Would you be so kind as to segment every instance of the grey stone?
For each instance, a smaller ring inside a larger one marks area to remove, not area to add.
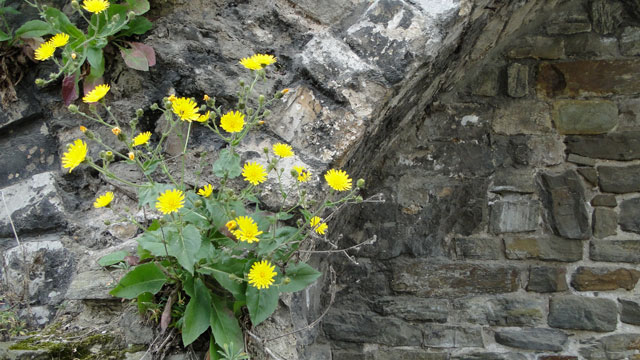
[[[469,353],[456,355],[451,358],[451,360],[527,360],[527,357],[525,355],[517,353],[506,353],[484,352],[476,352],[474,353]]]
[[[149,344],[153,342],[154,338],[154,332],[152,327],[147,323],[145,326],[145,320],[141,317],[136,308],[127,308],[125,315],[121,317],[118,325],[124,332],[124,339],[126,344]]]
[[[573,154],[569,154],[566,161],[571,162],[580,165],[591,166],[595,166],[597,162],[593,159]]]
[[[640,132],[636,131],[628,131],[621,134],[616,133],[614,134],[590,136],[567,136],[565,141],[568,152],[591,158],[626,161],[631,160],[640,159]]]
[[[613,209],[598,207],[594,209],[593,216],[593,235],[597,238],[603,238],[617,234],[617,225],[618,221],[616,212]]]
[[[563,350],[564,346],[568,339],[568,336],[563,332],[559,330],[542,328],[524,328],[526,329],[512,330],[498,330],[495,334],[495,339],[497,343],[508,346],[522,349],[533,350],[558,352]]]
[[[590,243],[590,259],[597,261],[614,262],[640,263],[640,240],[592,240]]]
[[[558,292],[565,291],[568,289],[566,281],[566,269],[564,268],[543,266],[534,266],[530,269],[529,276],[529,281],[527,286],[527,290],[541,293]]]
[[[421,259],[396,259],[391,268],[393,272],[391,286],[394,291],[415,294],[419,296],[434,297],[452,297],[471,294],[492,294],[512,292],[518,290],[518,279],[519,271],[517,267],[511,266],[489,265],[456,263],[442,264],[432,264]]]
[[[507,70],[507,78],[508,82],[507,87],[508,95],[514,98],[519,98],[528,95],[529,80],[528,82],[529,69],[528,66],[517,63],[513,63]]]
[[[449,354],[445,352],[431,352],[423,350],[415,349],[409,349],[395,348],[393,349],[382,349],[373,352],[373,360],[396,360],[400,359],[405,360],[449,360]]]
[[[618,45],[617,38],[612,36],[602,36],[592,32],[586,33],[578,34],[565,38],[565,51],[567,56],[575,57],[603,59],[604,58],[611,58],[619,56]]]
[[[602,100],[563,100],[558,101],[554,104],[553,119],[555,126],[560,134],[599,134],[606,133],[615,127],[618,121],[618,109],[616,104],[610,101]]]
[[[502,194],[517,193],[527,194],[536,192],[535,175],[534,171],[531,169],[497,169],[491,179],[492,181],[489,188],[490,192]]]
[[[332,310],[323,320],[323,328],[326,334],[333,340],[364,343],[375,343],[392,346],[417,346],[422,344],[422,333],[419,328],[401,320],[390,317],[383,317],[370,313],[360,313],[336,310]]]
[[[498,81],[500,72],[497,68],[486,68],[477,75],[471,86],[471,92],[473,95],[482,96],[492,97],[498,95],[500,90]]]
[[[606,0],[595,0],[591,2],[591,18],[594,31],[601,34],[609,34],[614,32],[617,24],[621,21],[620,17],[621,7],[616,3]]]
[[[336,22],[350,13],[355,6],[357,2],[336,0],[331,0],[325,3],[321,3],[310,0],[293,0],[291,1],[311,17],[325,24],[331,24]]]
[[[622,32],[619,39],[620,43],[620,48],[623,55],[629,56],[633,56],[640,55],[640,27],[626,27]]]
[[[577,291],[604,291],[621,289],[630,290],[634,289],[640,277],[640,271],[629,269],[620,268],[616,269],[596,267],[588,267],[580,266],[572,276],[571,284]]]
[[[640,191],[640,182],[636,181],[640,176],[640,165],[633,165],[629,166],[600,166],[597,168],[599,175],[599,184],[600,188],[603,192],[616,193],[616,194],[623,193],[627,193]]]
[[[502,326],[534,326],[542,324],[545,319],[545,309],[547,306],[547,300],[519,294],[507,294],[509,295],[495,296],[464,297],[460,299],[456,299],[453,304],[458,321],[481,325]]]
[[[594,206],[612,207],[613,208],[617,206],[618,204],[615,196],[610,194],[597,194],[591,201],[591,205]]]
[[[491,207],[490,227],[492,232],[497,234],[504,233],[525,232],[536,231],[539,219],[539,202],[534,200],[525,200],[523,201],[496,201]]]
[[[564,57],[564,43],[561,38],[536,36],[521,39],[508,53],[508,57],[519,59],[523,58],[546,59],[560,59]]]
[[[620,317],[622,322],[629,324],[636,325],[640,325],[640,304],[638,301],[619,299],[618,300],[621,306],[621,310]]]
[[[620,216],[619,223],[622,230],[636,233],[640,233],[640,197],[634,198],[623,200],[620,205]]]
[[[111,274],[107,271],[101,270],[96,270],[94,271],[88,271],[77,274],[71,283],[65,297],[70,300],[117,300],[116,298],[109,294],[117,282],[115,277],[117,273]]]
[[[331,360],[332,358],[331,345],[327,344],[314,343],[304,347],[304,351],[303,355],[305,359]]]
[[[591,29],[591,25],[587,18],[586,21],[574,22],[572,21],[553,23],[546,26],[546,30],[548,35],[568,35],[589,32]]]
[[[573,240],[569,240],[558,237],[550,236],[544,237],[521,237],[505,238],[505,254],[508,259],[535,259],[549,261],[559,261],[570,262],[582,260],[582,242]]]
[[[494,131],[500,134],[510,135],[525,134],[547,134],[551,132],[553,128],[550,113],[550,107],[545,102],[523,99],[515,100],[499,107],[496,111],[496,115],[492,120],[491,124]]]
[[[480,327],[461,326],[456,326],[437,324],[424,324],[423,328],[424,340],[423,346],[437,348],[475,347],[483,347],[482,330]]]
[[[581,344],[588,344],[579,349],[580,357],[589,360],[598,360],[602,359],[613,360],[621,360],[634,359],[635,354],[637,357],[640,340],[640,334],[636,333],[629,333],[625,334],[618,334],[606,336],[598,339],[589,339],[581,341]]]
[[[575,171],[569,170],[559,174],[542,174],[540,178],[544,189],[543,197],[546,208],[548,212],[548,217],[551,227],[555,233],[563,237],[573,239],[585,239],[589,238],[591,234],[588,214],[585,205],[584,189]]]
[[[608,299],[583,297],[571,295],[551,297],[548,321],[549,326],[557,328],[594,331],[599,332],[604,332],[615,331],[617,324],[617,304],[613,301]]]
[[[443,323],[448,321],[448,301],[443,299],[429,299],[414,297],[395,296],[391,297],[384,297],[374,303],[375,310],[385,316],[396,316],[409,321],[423,321]]]
[[[457,259],[491,260],[496,260],[500,259],[503,252],[502,240],[501,242],[499,238],[491,237],[493,238],[484,238],[475,237],[471,238],[456,238],[454,241]]]
[[[577,172],[590,184],[594,186],[594,187],[598,185],[598,174],[596,169],[592,167],[579,167],[581,168],[577,168]]]

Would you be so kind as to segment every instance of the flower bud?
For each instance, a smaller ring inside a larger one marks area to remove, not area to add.
[[[108,226],[111,225],[111,221],[109,220],[104,220],[104,225]]]
[[[167,223],[166,219],[162,218],[161,217],[158,221],[158,223],[162,226],[166,225]]]
[[[81,125],[79,128],[81,132],[85,133],[87,130],[87,128],[86,127]]]
[[[297,170],[293,169],[292,169],[290,172],[290,173],[292,177],[296,177],[300,175],[298,173]]]
[[[138,119],[136,118],[132,118],[130,122],[130,126],[133,130],[134,129],[136,128],[138,123]]]
[[[129,152],[128,155],[129,159],[133,161],[135,158],[135,154],[133,152]]]
[[[45,80],[40,78],[38,78],[35,80],[35,84],[38,86],[44,86],[45,84]]]
[[[127,14],[127,16],[129,21],[135,17],[136,15],[134,11],[129,11]]]
[[[210,98],[206,93],[203,97],[203,101],[209,101],[210,99]]]
[[[363,201],[363,200],[362,196],[356,196],[355,198],[355,202],[358,203],[362,203]]]
[[[122,132],[120,128],[116,126],[111,129],[112,133],[117,136],[121,134]]]
[[[157,103],[153,103],[150,107],[151,110],[159,110],[159,105]]]
[[[290,283],[291,282],[291,278],[289,277],[285,277],[283,281],[283,285],[284,283],[285,285]]]
[[[260,94],[258,100],[259,100],[259,104],[262,105],[264,104],[265,99],[264,95]]]
[[[282,90],[281,93],[282,95],[283,93],[283,95],[288,93],[290,90],[289,88],[286,88]]]
[[[365,184],[365,180],[361,178],[359,179],[358,179],[356,183],[357,187],[362,189],[363,187],[364,189]]]
[[[127,138],[125,134],[123,133],[119,133],[117,136],[117,137],[119,141],[126,142]]]
[[[105,151],[101,151],[99,152],[99,156],[101,159],[105,159],[106,157],[106,153]]]
[[[112,151],[107,151],[105,154],[105,160],[109,161],[110,162],[114,160],[114,155]]]
[[[54,73],[50,73],[49,75],[49,79],[53,80],[57,78],[57,75]]]
[[[90,130],[86,130],[88,131],[84,132],[85,136],[89,139],[94,139],[95,137],[94,133]]]
[[[265,122],[261,120],[259,122],[258,120],[258,125],[264,125]]]
[[[268,147],[264,147],[266,148],[263,148],[263,152],[266,154],[270,153],[269,152],[269,148]]]
[[[264,117],[268,117],[271,113],[271,111],[267,109],[268,110],[264,110],[263,115]]]
[[[138,108],[137,110],[136,108],[136,113],[135,113],[138,118],[142,117],[144,113],[144,110],[140,108]]]
[[[239,83],[240,87],[244,87],[245,83],[244,80],[240,80]]]
[[[196,200],[194,203],[194,205],[197,209],[198,208],[202,207],[204,203],[200,200]]]
[[[237,215],[235,210],[231,210],[230,213],[232,218],[236,218],[237,216]]]
[[[274,94],[274,98],[277,99],[279,99],[283,97],[283,93],[282,92],[278,92]]]
[[[68,107],[69,112],[73,113],[77,113],[79,110],[78,106],[74,104],[70,104]]]
[[[166,99],[164,102],[164,107],[168,109],[169,108],[172,106],[172,102],[170,100]]]
[[[238,109],[241,110],[245,108],[245,104],[242,102],[241,101],[238,105]]]
[[[114,14],[111,18],[110,22],[113,24],[118,23],[120,19],[120,15],[116,13],[117,14]]]
[[[201,105],[199,109],[200,112],[205,112],[207,110],[207,106],[205,105]]]
[[[248,108],[246,112],[248,116],[252,116],[254,112],[253,108]]]
[[[77,59],[77,54],[74,52],[71,53],[71,57],[73,60]]]

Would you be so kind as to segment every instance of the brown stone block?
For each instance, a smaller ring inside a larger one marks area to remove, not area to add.
[[[580,291],[601,291],[614,290],[621,288],[628,290],[633,290],[640,277],[640,271],[629,269],[618,269],[583,267],[579,267],[573,275],[571,285],[576,289]]]

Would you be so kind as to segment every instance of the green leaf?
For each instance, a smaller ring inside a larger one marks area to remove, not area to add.
[[[213,165],[213,171],[214,175],[221,178],[227,175],[231,179],[235,178],[241,175],[242,171],[240,156],[235,152],[232,154],[229,149],[224,149],[219,152],[219,157]]]
[[[165,228],[164,230],[147,231],[138,238],[137,241],[140,247],[155,256],[163,256],[167,255],[163,241],[163,238],[166,239],[170,236],[171,231],[175,231],[175,229],[171,230],[170,226]]]
[[[277,219],[280,220],[288,220],[292,218],[295,215],[284,212],[280,212],[278,213],[277,214]]]
[[[12,39],[12,37],[6,33],[0,30],[0,41],[6,41]]]
[[[149,305],[153,303],[154,295],[148,292],[146,292],[139,295],[138,295],[137,299],[137,303],[138,309],[140,314],[144,314],[147,310],[149,307]]]
[[[98,264],[103,267],[105,267],[119,263],[123,261],[125,257],[129,254],[127,251],[122,250],[122,251],[115,252],[104,256],[99,259],[98,260]]]
[[[148,1],[146,0],[127,0],[128,5],[129,9],[135,13],[137,15],[141,15],[145,13],[150,10],[150,5]]]
[[[105,66],[105,61],[102,48],[89,47],[87,50],[87,59],[91,67],[91,76],[95,78],[100,77],[104,74]]]
[[[153,294],[157,293],[162,287],[167,280],[165,275],[155,263],[147,263],[136,267],[122,278],[118,284],[110,293],[113,296],[129,299],[135,298],[145,292],[149,292]]]
[[[307,264],[302,262],[287,266],[285,273],[287,278],[291,279],[288,284],[284,284],[279,287],[280,292],[296,292],[305,289],[309,285],[316,281],[317,278],[322,274]]]
[[[100,26],[99,33],[100,36],[105,38],[113,35],[120,31],[125,25],[127,21],[127,14],[128,10],[127,6],[120,5],[116,4],[111,4],[106,12],[106,17],[109,21],[105,21],[103,16],[100,20],[100,24],[105,23],[106,26]]]
[[[214,340],[213,334],[210,334],[209,349],[208,353],[209,355],[209,360],[219,360],[221,359],[219,353],[218,355],[218,351],[219,347],[216,344]]]
[[[211,328],[216,342],[218,346],[222,347],[226,344],[228,345],[232,353],[236,353],[239,346],[242,346],[243,342],[243,333],[232,311],[226,307],[223,299],[212,294],[211,312],[210,321]]]
[[[14,32],[16,37],[28,38],[39,37],[45,35],[55,33],[50,24],[40,20],[32,20],[25,23],[21,26]]]
[[[271,233],[266,234],[258,244],[258,249],[257,254],[260,256],[270,253],[281,245],[286,241],[294,234],[299,230],[296,228],[286,226],[277,229],[275,239],[272,237]]]
[[[247,300],[247,306],[252,324],[256,326],[269,317],[277,308],[279,292],[277,287],[271,286],[266,289],[258,289],[252,286],[247,286],[246,296]]]
[[[175,257],[183,268],[193,275],[194,271],[194,265],[196,260],[196,256],[201,246],[201,241],[202,243],[200,232],[198,228],[192,225],[187,225],[182,231],[182,233],[176,232],[172,233],[168,240],[168,251],[170,255]]]
[[[118,33],[117,36],[122,36],[141,35],[145,33],[151,29],[153,25],[149,20],[142,16],[138,16],[128,23],[127,28],[126,28]]]
[[[204,332],[210,327],[211,299],[210,292],[201,279],[196,278],[194,282],[193,292],[189,294],[191,298],[185,310],[182,326],[182,335],[183,345],[186,346],[190,344],[194,341]]]
[[[160,163],[160,159],[156,159],[154,160],[148,160],[143,163],[144,175],[149,175],[153,173],[157,168]]]
[[[121,48],[121,55],[124,60],[126,65],[131,68],[142,71],[149,71],[149,63],[144,53],[138,49],[132,48],[131,49]]]
[[[84,39],[85,37],[83,32],[70,22],[67,16],[55,7],[47,7],[44,13],[47,20],[52,26],[55,31],[59,32],[63,32],[68,34],[72,37],[79,39],[81,38]]]
[[[245,298],[246,284],[244,281],[237,281],[233,279],[234,277],[241,278],[243,277],[243,273],[247,260],[227,257],[224,257],[204,266],[201,266],[198,270],[199,273],[210,275],[216,279],[216,280],[221,286],[232,294],[236,300],[242,300]]]

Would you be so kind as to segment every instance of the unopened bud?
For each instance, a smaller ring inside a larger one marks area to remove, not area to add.
[[[85,133],[87,130],[87,128],[86,127],[81,125],[79,128],[81,132]]]
[[[244,80],[240,80],[239,83],[240,87],[244,87],[245,83]]]
[[[159,109],[159,105],[157,103],[153,103],[150,107],[151,110],[157,110]]]
[[[197,200],[194,202],[194,206],[197,208],[199,208],[203,206],[203,202],[201,200]]]
[[[260,94],[258,100],[259,100],[259,104],[262,105],[264,104],[265,99],[264,95]]]
[[[111,225],[111,221],[109,220],[105,220],[104,223],[104,225],[108,226]]]
[[[207,110],[207,106],[205,105],[201,105],[199,109],[200,112],[205,112]]]
[[[204,102],[205,101],[209,101],[210,99],[210,98],[206,93],[203,97]]]
[[[265,122],[261,120],[259,122],[258,120],[258,125],[264,125]]]
[[[237,215],[235,210],[231,210],[230,213],[232,218],[236,218],[237,216]]]
[[[241,101],[238,105],[238,109],[241,110],[245,108],[245,104],[242,102]]]
[[[116,126],[111,129],[112,133],[117,136],[121,134],[122,132],[120,128]]]
[[[282,92],[278,92],[274,94],[274,98],[279,99],[283,97],[283,93]]]
[[[41,86],[45,85],[45,80],[40,78],[38,78],[35,81],[35,83],[37,86]]]
[[[162,226],[166,225],[167,221],[163,218],[160,218],[158,221],[158,223]]]
[[[117,14],[114,14],[111,18],[110,22],[113,24],[118,23],[120,19],[120,15],[116,13]]]
[[[263,152],[266,154],[270,153],[269,152],[269,148],[268,147],[264,147],[266,148],[263,148]]]
[[[144,110],[140,108],[138,108],[135,113],[138,118],[142,117],[144,113]]]
[[[268,110],[264,110],[263,115],[264,117],[268,117],[271,113],[271,111],[267,109]]]
[[[107,151],[105,154],[105,160],[109,161],[110,162],[114,160],[114,155],[112,151]]]
[[[105,159],[106,157],[106,153],[105,151],[101,151],[99,152],[99,156],[101,159]]]
[[[71,53],[71,57],[73,60],[77,59],[77,54],[74,52]]]
[[[136,15],[137,14],[133,11],[129,11],[127,14],[127,16],[129,19],[129,20],[135,17]]]
[[[285,285],[290,283],[291,282],[291,278],[287,277],[285,277],[283,281],[283,285],[284,283]]]
[[[286,88],[282,90],[281,93],[282,95],[283,93],[283,95],[288,93],[290,90],[289,88]]]
[[[363,201],[363,200],[362,196],[356,196],[355,198],[355,202],[358,203],[364,202]]]
[[[129,152],[128,155],[129,159],[133,161],[135,158],[135,154],[133,152]]]
[[[84,133],[86,137],[90,139],[94,139],[95,137],[94,133],[90,130],[86,130],[88,131],[84,131],[86,132]]]
[[[119,133],[117,136],[118,140],[124,142],[126,142],[127,139],[125,134],[123,133]]]
[[[136,128],[138,123],[138,119],[137,118],[133,118],[132,120],[131,118],[130,124],[131,128],[135,129]]]
[[[248,116],[252,116],[254,112],[253,108],[248,108],[246,112]]]
[[[77,113],[79,110],[78,106],[74,104],[70,104],[68,107],[68,110],[72,113]]]
[[[72,0],[71,5],[73,9],[78,10],[80,9],[80,6],[77,0]]]
[[[363,187],[364,189],[365,184],[365,180],[361,178],[359,179],[358,179],[356,183],[357,187],[362,189]]]
[[[297,170],[293,169],[292,169],[290,173],[292,177],[296,177],[300,175],[298,173]]]

